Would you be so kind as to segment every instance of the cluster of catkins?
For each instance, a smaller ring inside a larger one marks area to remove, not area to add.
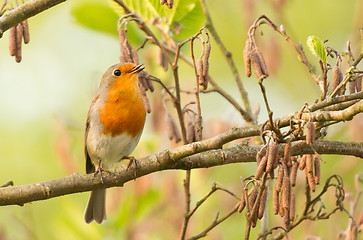
[[[12,27],[9,31],[9,45],[10,55],[15,57],[16,62],[20,62],[22,58],[22,41],[23,39],[25,44],[29,43],[30,39],[28,23],[26,19],[24,21]]]
[[[250,39],[251,38],[247,38],[245,47],[243,51],[243,55],[245,70],[246,76],[249,77],[251,76],[251,64],[253,67],[254,73],[257,78],[259,79],[264,76],[268,76],[269,74],[264,58],[261,51],[256,44],[253,44]]]
[[[139,58],[138,60],[137,50],[133,49],[131,45],[127,39],[127,34],[125,30],[119,24],[118,29],[118,30],[120,41],[120,61],[125,63],[128,62],[136,64],[139,64]],[[152,83],[152,79],[154,78],[145,71],[141,71],[138,76],[140,92],[145,108],[146,112],[149,113],[151,112],[151,109],[149,101],[146,94],[146,91],[149,90],[152,92],[154,91],[154,87]]]
[[[305,154],[297,158],[295,156],[291,156],[291,141],[284,144],[284,153],[283,157],[279,157],[278,144],[273,141],[269,145],[267,144],[256,154],[257,170],[255,176],[255,180],[260,180],[264,173],[269,175],[271,179],[275,178],[275,171],[278,167],[276,181],[272,189],[273,207],[273,211],[275,215],[279,214],[283,218],[285,227],[288,228],[295,217],[295,195],[292,189],[296,184],[297,170],[305,170],[305,173],[309,188],[313,193],[315,190],[315,185],[320,183],[320,157],[317,155],[309,154]],[[251,218],[252,227],[256,226],[257,219],[261,219],[263,216],[265,208],[267,196],[266,186],[265,185],[259,202],[256,202],[258,192],[258,188],[254,187],[247,200],[245,199],[247,195],[244,188],[239,208],[239,212],[242,212],[247,203],[250,206],[246,209],[252,210],[257,203],[258,205],[258,210]],[[315,127],[314,123],[309,121],[306,125],[306,142],[310,147],[315,139]]]

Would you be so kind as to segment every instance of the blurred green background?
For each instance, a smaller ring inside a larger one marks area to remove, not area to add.
[[[120,51],[116,28],[117,15],[106,1],[74,1],[70,0],[29,19],[31,42],[23,47],[23,59],[20,64],[10,57],[8,47],[8,31],[0,41],[0,154],[1,184],[11,180],[17,185],[40,182],[62,177],[74,173],[84,173],[83,139],[84,125],[89,106],[104,71],[119,60]],[[94,224],[88,225],[83,222],[83,213],[88,197],[88,193],[75,194],[19,206],[0,207],[0,239],[174,239],[179,237],[184,209],[184,197],[182,182],[184,175],[183,171],[168,171],[143,177],[127,184],[122,188],[108,190],[108,220],[101,226]],[[351,41],[354,55],[360,51],[360,37],[358,29],[363,26],[363,1],[358,0],[256,1],[230,1],[214,0],[207,2],[215,26],[226,46],[232,53],[253,107],[261,105],[260,123],[266,120],[266,114],[256,79],[244,77],[242,53],[249,25],[261,14],[265,13],[277,24],[284,24],[287,33],[294,42],[301,41],[306,49],[306,39],[311,34],[330,41],[326,44],[341,51],[345,50],[346,40]],[[300,109],[305,102],[312,103],[319,97],[319,90],[304,67],[297,59],[296,52],[279,36],[264,25],[264,37],[258,37],[272,76],[265,82],[274,117],[283,116]],[[192,172],[192,205],[207,193],[215,181],[240,195],[240,176],[253,175],[257,167],[251,163],[196,170]],[[231,106],[218,95],[210,94],[201,97],[206,138],[234,126],[243,126],[244,122]],[[172,146],[156,123],[165,117],[159,103],[160,87],[149,97],[152,103],[152,110],[139,145],[133,154],[137,158]],[[291,233],[292,239],[304,239],[308,235],[315,235],[327,239],[335,239],[348,225],[348,216],[339,212],[328,220],[317,223],[307,222]],[[197,234],[210,224],[218,211],[221,216],[228,212],[236,203],[234,199],[222,193],[216,193],[191,220],[189,236]],[[354,191],[354,175],[363,169],[362,160],[353,157],[323,156],[327,163],[322,166],[322,180],[335,173],[343,177],[347,192]],[[212,53],[210,61],[210,73],[220,85],[239,100],[237,91],[227,64],[217,46],[212,40]],[[206,239],[240,239],[244,232],[245,225],[244,214],[236,214],[210,233]],[[362,141],[362,115],[349,123],[339,124],[329,129],[328,139]],[[138,53],[148,72],[171,84],[172,76],[170,69],[165,73],[155,62],[155,47],[149,45]],[[181,62],[179,71],[183,89],[193,89],[193,70]],[[142,42],[143,36],[131,23],[129,33],[134,47]],[[179,41],[198,31],[203,20],[200,15],[193,28],[188,29],[179,36]],[[295,188],[298,206],[302,206],[304,199],[302,195],[304,178],[300,176],[300,187]],[[271,217],[270,223],[271,227],[282,222],[280,218]],[[101,32],[93,30],[79,23],[82,19]],[[258,226],[252,233],[251,239],[256,238]],[[182,50],[189,55],[189,45]],[[306,52],[310,60],[315,63],[312,55]],[[167,6],[159,6],[168,14]]]

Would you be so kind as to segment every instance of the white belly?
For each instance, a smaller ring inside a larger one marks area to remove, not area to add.
[[[100,160],[102,164],[102,168],[111,168],[113,165],[122,160],[122,158],[130,155],[137,145],[140,139],[141,133],[134,138],[125,133],[118,136],[105,135],[90,126],[87,139],[87,149],[92,162],[97,168]]]

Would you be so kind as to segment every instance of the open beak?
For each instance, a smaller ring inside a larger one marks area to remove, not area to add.
[[[139,64],[135,66],[128,72],[133,74],[138,73],[144,69],[146,67],[143,67],[143,64]]]

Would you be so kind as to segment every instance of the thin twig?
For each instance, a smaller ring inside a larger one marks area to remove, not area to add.
[[[237,212],[239,205],[239,203],[235,205],[235,206],[231,211],[221,218],[219,218],[219,214],[218,213],[214,221],[204,230],[200,233],[188,239],[189,240],[194,240],[199,239],[204,237],[213,229],[218,225],[224,221]]]

